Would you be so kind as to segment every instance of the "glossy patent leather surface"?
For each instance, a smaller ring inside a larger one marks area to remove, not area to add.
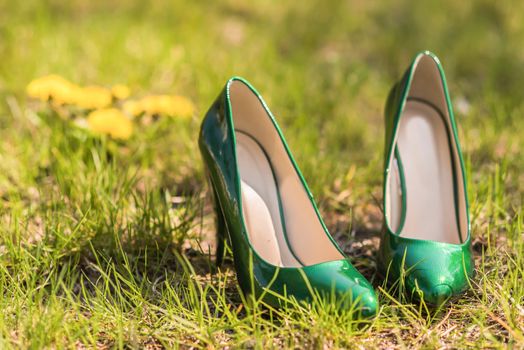
[[[331,261],[297,268],[291,267],[278,267],[266,261],[259,256],[249,241],[241,208],[241,193],[239,171],[236,156],[236,147],[233,120],[229,90],[230,83],[239,81],[247,85],[263,104],[269,118],[278,132],[288,154],[318,215],[318,212],[310,192],[292,157],[288,147],[276,122],[260,96],[250,84],[241,78],[235,77],[230,79],[205,116],[202,125],[199,140],[199,145],[213,194],[217,221],[218,248],[217,253],[217,265],[222,261],[225,239],[229,238],[238,281],[245,296],[252,296],[274,306],[282,305],[278,295],[286,295],[301,301],[311,301],[313,294],[323,296],[339,296],[346,301],[341,303],[343,307],[360,312],[364,317],[375,316],[378,307],[377,298],[371,285],[352,265],[347,259]]]
[[[407,238],[391,230],[387,222],[387,214],[385,209],[385,215],[381,242],[378,255],[378,265],[383,274],[388,276],[388,282],[394,282],[403,279],[407,293],[417,298],[423,298],[426,303],[433,305],[440,305],[451,297],[459,294],[469,287],[469,279],[475,273],[471,254],[471,243],[467,196],[464,194],[467,223],[467,235],[461,244],[453,244],[428,240]],[[430,57],[438,67],[446,101],[451,126],[450,141],[456,145],[460,162],[461,173],[465,175],[462,155],[458,141],[456,127],[444,73],[440,62],[434,54],[426,51],[418,54],[404,75],[401,81],[394,85],[387,100],[385,112],[386,129],[384,173],[384,208],[386,208],[386,180],[390,171],[389,166],[391,158],[396,150],[395,133],[400,122],[412,80],[417,60],[422,54]],[[465,193],[465,179],[460,177],[455,181],[462,181]],[[454,216],[448,220],[457,220]]]

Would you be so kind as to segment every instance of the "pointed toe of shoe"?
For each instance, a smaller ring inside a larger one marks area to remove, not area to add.
[[[406,291],[409,296],[422,299],[427,303],[434,306],[440,305],[448,300],[453,296],[457,295],[469,288],[469,280],[474,274],[473,264],[469,246],[469,242],[461,245],[440,243],[429,241],[405,239],[401,237],[390,235],[391,240],[381,247],[383,266],[384,271],[390,266],[389,276],[393,282],[405,277]]]
[[[358,317],[367,318],[372,318],[376,316],[379,308],[379,303],[376,294],[371,285],[366,281],[366,283],[352,284],[345,287],[337,287],[337,294],[343,301],[340,305],[341,308],[348,312],[354,312]],[[349,294],[350,298],[346,299]]]
[[[449,276],[447,279],[442,276],[438,276],[430,274],[423,270],[419,270],[412,275],[409,279],[407,285],[408,290],[411,290],[412,296],[422,299],[429,305],[437,307],[442,305],[448,301],[452,296],[457,294],[466,289],[465,281],[461,278],[457,279]]]
[[[353,312],[360,317],[365,318],[371,318],[377,315],[379,305],[378,300],[375,292],[373,288],[365,278],[361,276],[356,278],[348,278],[347,284],[344,286],[337,287],[337,294],[343,298],[349,295],[350,296],[349,300],[345,299],[347,302],[342,303],[342,308],[349,312]]]
[[[304,269],[312,287],[324,297],[335,297],[339,303],[341,309],[358,313],[365,318],[373,317],[377,313],[378,307],[378,301],[374,290],[370,283],[346,260],[333,261]]]
[[[366,280],[366,284],[353,285],[348,288],[338,288],[337,293],[342,299],[349,294],[351,297],[349,300],[345,299],[341,306],[342,309],[349,312],[353,312],[360,317],[365,318],[372,318],[376,316],[379,308],[379,303],[376,294],[371,285],[369,285]]]
[[[425,281],[419,278],[417,281],[418,283],[412,289],[413,295],[414,295],[424,300],[424,302],[432,306],[440,306],[447,302],[454,294],[453,289],[447,284],[438,284]]]
[[[378,312],[379,307],[379,303],[376,295],[374,291],[369,291],[369,292],[363,295],[360,301],[360,305],[361,313],[364,318],[372,318],[376,316]]]
[[[440,305],[444,303],[453,295],[453,291],[451,287],[449,285],[445,284],[441,284],[433,287],[430,291],[429,295],[424,298],[435,305]]]

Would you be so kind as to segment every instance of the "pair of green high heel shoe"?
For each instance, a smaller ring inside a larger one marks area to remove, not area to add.
[[[229,81],[203,119],[199,143],[213,195],[217,224],[217,264],[221,263],[224,253],[225,241],[229,238],[238,279],[244,294],[263,299],[267,304],[279,306],[283,296],[309,301],[315,296],[339,298],[346,301],[342,307],[359,312],[364,317],[374,316],[378,310],[378,302],[373,287],[353,266],[328,232],[306,183],[271,112],[255,89],[243,78],[233,77]],[[473,269],[470,247],[470,231],[464,167],[452,109],[443,70],[438,58],[429,51],[417,55],[403,77],[392,89],[387,100],[385,113],[386,133],[384,172],[384,226],[378,257],[379,270],[392,281],[402,280],[408,293],[436,306],[467,289]]]

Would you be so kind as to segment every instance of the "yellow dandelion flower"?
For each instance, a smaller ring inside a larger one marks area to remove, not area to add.
[[[125,140],[130,138],[133,132],[133,124],[121,111],[115,108],[110,108],[106,109],[102,109],[96,110],[90,113],[87,118],[87,122],[88,126],[94,133],[107,134],[116,139],[121,139]]]
[[[170,114],[170,96],[166,95],[153,95],[142,98],[139,102],[142,110],[145,113],[153,115],[154,114]]]
[[[75,104],[80,107],[86,109],[98,109],[107,107],[111,104],[112,100],[112,95],[110,90],[106,88],[98,86],[87,86],[77,90],[75,96]]]
[[[134,104],[129,106],[133,108],[136,114],[144,113],[152,115],[166,115],[178,117],[191,117],[194,112],[194,104],[187,98],[182,96],[160,95],[152,95],[143,98]]]
[[[52,100],[54,104],[60,105],[73,103],[75,99],[76,93],[79,87],[60,76],[56,75],[48,75],[31,81],[26,88],[26,94],[30,97],[44,101]]]
[[[136,101],[132,100],[131,101],[127,101],[123,103],[122,107],[124,111],[124,112],[131,116],[135,117],[143,113],[143,109],[141,104],[140,101]]]
[[[128,86],[121,84],[116,84],[118,85],[114,85],[111,89],[111,92],[114,97],[121,100],[125,99],[129,97],[131,92]]]
[[[191,100],[183,96],[172,96],[171,99],[172,114],[170,114],[174,116],[187,117],[191,117],[194,113],[195,108],[194,105]]]

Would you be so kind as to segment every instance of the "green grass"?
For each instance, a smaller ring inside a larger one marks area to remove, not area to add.
[[[360,1],[151,1],[0,1],[0,348],[133,348],[188,347],[407,348],[524,347],[524,155],[524,45],[524,3],[520,1],[384,1],[380,2]],[[231,263],[221,273],[213,274],[209,246],[213,244],[213,221],[196,141],[200,118],[231,75],[245,76],[262,93],[279,121],[331,231],[359,269],[375,284],[382,305],[377,319],[363,323],[337,312],[335,305],[318,303],[305,307],[294,304],[279,310],[243,305]],[[445,66],[457,114],[466,162],[477,273],[470,291],[441,310],[427,310],[424,305],[410,304],[397,289],[389,289],[376,274],[375,259],[381,222],[381,185],[383,138],[382,109],[388,90],[418,50],[430,49],[438,54]],[[137,97],[151,92],[184,94],[194,101],[199,111],[192,120],[165,120],[137,131],[131,140],[117,144],[75,128],[24,96],[24,87],[33,78],[54,72],[81,84],[128,84]]]

